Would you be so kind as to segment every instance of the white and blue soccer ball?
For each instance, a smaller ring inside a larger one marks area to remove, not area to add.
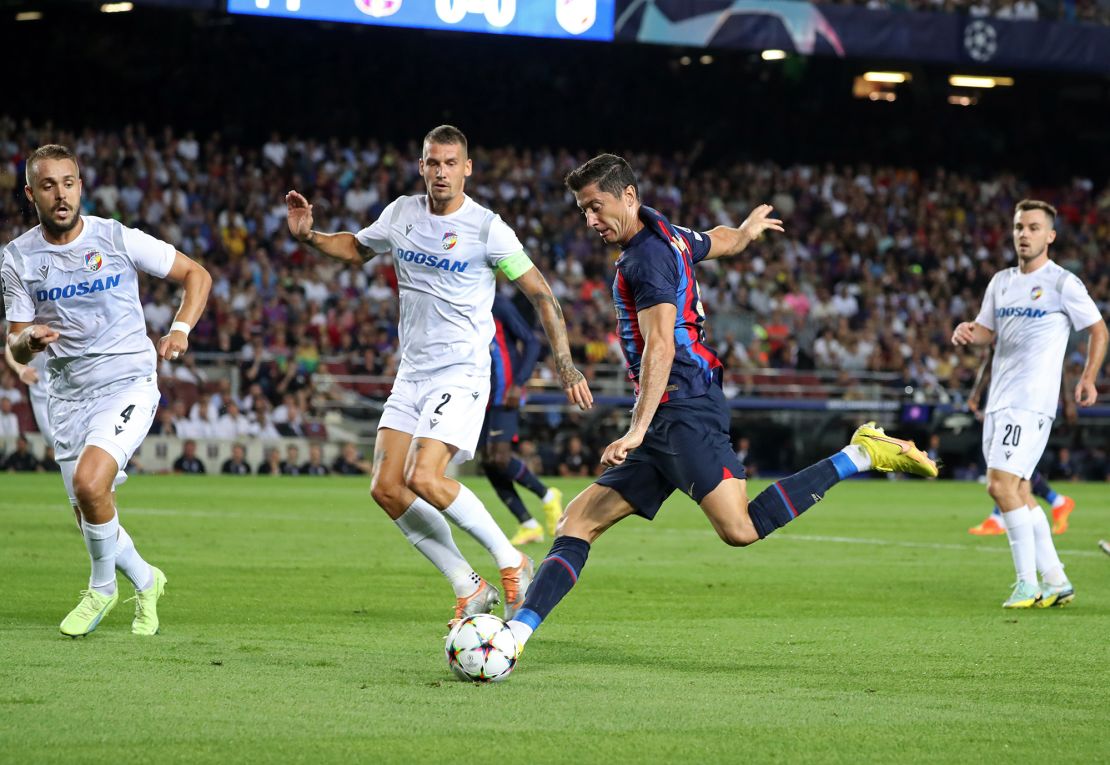
[[[452,629],[447,637],[445,649],[448,666],[460,679],[476,682],[498,682],[507,678],[515,666],[518,656],[517,642],[511,630],[501,618],[491,614],[478,614],[464,618]]]

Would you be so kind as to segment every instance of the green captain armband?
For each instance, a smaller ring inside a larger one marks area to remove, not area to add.
[[[533,263],[523,250],[499,261],[497,265],[498,269],[510,280],[515,280],[528,271],[533,267]]]

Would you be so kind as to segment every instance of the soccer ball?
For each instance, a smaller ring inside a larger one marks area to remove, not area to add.
[[[448,666],[460,679],[477,682],[498,682],[507,678],[515,666],[518,655],[517,643],[514,635],[503,620],[491,614],[478,614],[464,618],[452,629],[447,638],[445,649]]]

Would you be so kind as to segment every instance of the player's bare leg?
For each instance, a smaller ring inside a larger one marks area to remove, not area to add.
[[[371,487],[371,496],[394,522],[412,545],[426,557],[450,581],[456,597],[455,617],[487,612],[500,600],[497,591],[477,575],[458,549],[452,537],[450,528],[439,509],[420,497],[405,484],[405,463],[413,440],[411,434],[387,428],[379,428],[376,439]]]
[[[731,546],[743,547],[760,540],[758,532],[748,513],[748,500],[745,480],[730,478],[724,480],[703,499],[700,506],[722,541]]]
[[[634,513],[635,509],[615,490],[595,483],[589,486],[570,503],[558,525],[554,542],[548,554],[540,566],[522,607],[508,624],[516,637],[521,650],[534,631],[575,584],[588,556],[590,545],[604,532],[622,519]]]
[[[514,547],[478,498],[468,487],[446,476],[446,468],[457,451],[456,447],[433,439],[415,438],[411,444],[405,465],[405,482],[409,489],[437,509],[486,548],[494,559],[499,569],[504,590],[506,618],[511,618],[522,603],[532,577],[532,565],[530,559]]]
[[[1013,558],[1017,579],[1010,596],[1002,606],[1006,608],[1028,608],[1036,604],[1041,598],[1036,572],[1036,548],[1033,516],[1023,497],[1020,476],[993,468],[988,468],[988,492],[1002,512]]]

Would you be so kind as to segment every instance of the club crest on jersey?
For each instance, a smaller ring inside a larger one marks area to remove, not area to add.
[[[443,235],[442,242],[442,246],[444,250],[450,250],[455,246],[458,240],[457,232],[449,231]]]
[[[100,270],[103,264],[102,254],[95,250],[84,253],[85,271],[91,272],[95,272]]]
[[[1043,294],[1043,289],[1039,286],[1034,286],[1031,291],[1030,296],[1032,300],[1036,300],[1040,298]]]

